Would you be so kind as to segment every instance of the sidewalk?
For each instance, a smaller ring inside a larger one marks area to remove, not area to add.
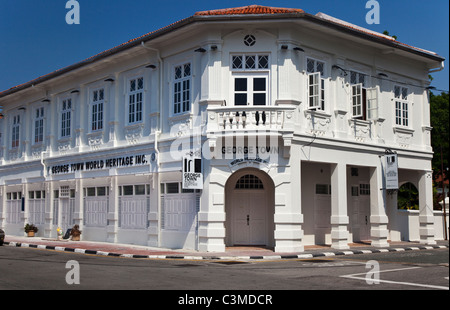
[[[176,250],[135,245],[102,242],[84,241],[59,240],[50,238],[34,237],[32,238],[6,235],[4,244],[5,246],[28,247],[42,249],[97,255],[122,257],[148,259],[175,259],[198,260],[265,260],[288,259],[305,259],[317,257],[375,253],[416,250],[423,250],[444,248],[448,249],[449,241],[437,241],[437,245],[425,245],[415,242],[392,242],[388,248],[376,248],[367,243],[355,243],[349,244],[350,249],[346,250],[339,250],[333,249],[328,246],[305,246],[305,251],[296,253],[278,253],[266,248],[246,246],[226,248],[226,251],[221,253],[201,252],[193,250],[186,250],[182,249]]]

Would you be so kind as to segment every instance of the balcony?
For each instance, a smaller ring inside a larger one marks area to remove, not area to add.
[[[276,135],[282,137],[284,142],[284,147],[290,147],[293,136],[295,123],[297,118],[297,105],[293,104],[285,104],[273,106],[219,106],[207,107],[207,136],[209,140],[210,148],[215,148],[217,139],[225,136]]]

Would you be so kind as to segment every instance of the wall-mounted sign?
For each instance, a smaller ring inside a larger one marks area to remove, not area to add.
[[[191,156],[187,156],[183,157],[183,172],[182,189],[203,189],[203,184],[202,165],[201,158],[193,155]]]
[[[223,156],[224,155],[231,155],[244,157],[245,156],[251,156],[255,157],[264,156],[275,154],[278,155],[279,153],[279,147],[277,146],[222,146],[221,151]]]
[[[229,166],[232,167],[238,165],[257,164],[264,164],[268,165],[271,163],[268,161],[257,157],[251,158],[246,157],[242,158],[239,158],[234,160],[229,163]]]
[[[385,157],[385,174],[386,188],[387,190],[394,189],[398,189],[398,158],[397,154],[387,154],[383,157]]]
[[[79,171],[89,171],[107,169],[122,167],[127,167],[145,165],[149,163],[145,154],[141,154],[139,155],[134,155],[119,157],[100,159],[93,160],[80,162],[68,163],[48,167],[48,173],[52,175],[71,173]]]

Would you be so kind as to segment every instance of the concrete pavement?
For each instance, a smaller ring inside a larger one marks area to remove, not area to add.
[[[385,252],[424,250],[444,248],[448,248],[449,241],[437,241],[437,245],[425,245],[415,242],[392,242],[388,248],[376,248],[367,243],[355,243],[349,244],[350,249],[346,250],[339,250],[333,249],[328,246],[305,246],[305,251],[296,253],[278,253],[266,248],[246,246],[244,247],[234,247],[226,248],[226,251],[221,253],[201,252],[193,250],[177,249],[179,250],[150,247],[137,245],[87,241],[83,241],[59,240],[50,238],[13,236],[6,235],[4,246],[27,247],[41,249],[79,253],[86,254],[146,259],[175,259],[198,260],[265,260],[288,259],[305,259],[317,257],[362,254]]]

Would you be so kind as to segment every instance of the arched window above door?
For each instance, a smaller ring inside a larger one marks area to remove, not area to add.
[[[243,176],[236,182],[235,189],[264,189],[262,181],[256,176],[251,174],[248,174]]]

